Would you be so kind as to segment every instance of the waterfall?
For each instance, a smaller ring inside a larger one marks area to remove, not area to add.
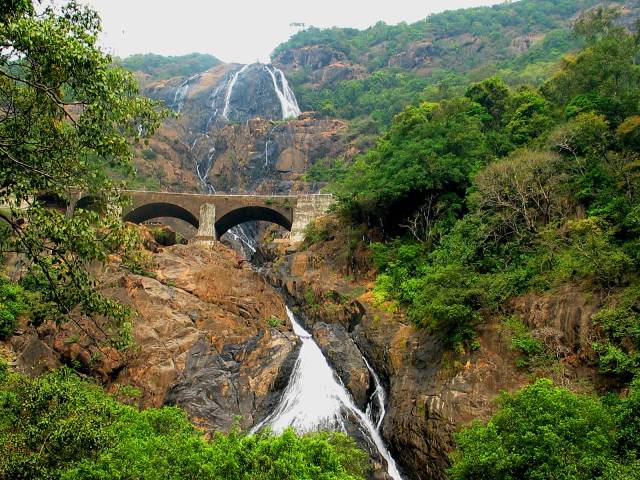
[[[372,422],[375,422],[376,430],[379,431],[386,413],[385,402],[386,404],[385,392],[378,375],[372,368],[364,356],[362,356],[366,366],[374,380],[375,389],[371,396],[370,401],[365,412]],[[374,417],[373,408],[373,401],[375,398],[379,411],[377,417],[377,422]]]
[[[223,110],[222,115],[224,119],[229,120],[228,116],[229,112],[230,103],[234,87],[238,79],[239,75],[243,73],[250,65],[245,65],[234,74],[229,81],[226,91],[225,96],[225,101]]]
[[[226,234],[230,235],[239,245],[242,250],[244,257],[250,260],[252,256],[256,253],[256,240],[249,236],[246,232],[242,225],[238,225],[226,231]]]
[[[180,113],[182,108],[190,86],[190,83],[201,75],[196,74],[184,81],[176,90],[174,97],[173,107],[177,113]]]
[[[264,154],[265,158],[263,167],[264,165],[265,169],[268,165],[268,150],[270,145],[272,141],[270,139],[265,142],[265,149]]]
[[[378,430],[383,418],[384,411],[381,407],[377,426],[372,419],[372,414],[366,414],[357,407],[348,391],[337,379],[326,359],[312,337],[297,321],[291,310],[287,306],[287,313],[292,325],[294,333],[301,339],[302,344],[288,384],[279,403],[271,414],[259,424],[253,428],[254,432],[267,425],[275,432],[280,432],[290,426],[302,433],[320,429],[345,430],[344,417],[349,414],[356,419],[361,429],[365,432],[387,464],[388,474],[395,480],[402,480],[394,459],[386,447]],[[376,382],[376,391],[373,395],[379,395],[378,390],[382,388],[376,375],[367,364]],[[383,394],[376,399],[383,402],[384,398]]]
[[[214,188],[207,180],[208,174],[211,168],[213,163],[213,159],[216,153],[215,147],[211,147],[209,150],[207,159],[203,162],[195,162],[196,170],[197,175],[202,185],[204,192],[210,194],[215,192]],[[194,145],[195,147],[195,140]]]
[[[272,80],[275,92],[281,104],[282,116],[282,120],[294,117],[298,117],[301,113],[294,94],[289,85],[283,72],[279,69],[273,66],[265,65],[265,68],[270,75]],[[277,79],[276,74],[280,77],[280,86]]]

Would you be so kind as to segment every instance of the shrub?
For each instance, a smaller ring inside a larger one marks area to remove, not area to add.
[[[626,455],[618,457],[616,453],[617,442],[615,415],[597,399],[572,393],[566,389],[555,387],[550,380],[542,379],[513,395],[503,394],[498,401],[499,409],[487,423],[474,422],[454,436],[458,450],[452,455],[453,465],[449,472],[451,480],[488,479],[497,480],[526,479],[635,479],[633,461],[629,461]],[[634,417],[636,427],[639,419]]]
[[[316,221],[308,224],[303,231],[304,235],[304,239],[303,246],[307,247],[317,243],[324,242],[330,240],[332,237],[331,225],[327,222],[323,221]]]
[[[283,324],[283,321],[279,318],[274,316],[270,316],[267,320],[267,325],[272,328],[277,328]]]
[[[61,479],[66,480],[133,478],[142,480],[199,478],[213,480],[277,480],[285,478],[331,480],[360,480],[367,474],[367,455],[356,447],[352,439],[343,434],[326,432],[298,435],[290,429],[277,436],[265,431],[255,435],[247,435],[235,430],[228,434],[216,433],[209,442],[190,424],[184,411],[174,407],[153,408],[141,411],[122,404],[105,394],[100,387],[83,381],[68,369],[64,369],[34,380],[17,374],[0,375],[0,478],[19,480]]]
[[[623,250],[614,243],[613,233],[607,223],[596,216],[584,219],[567,222],[565,235],[558,238],[559,246],[555,261],[554,276],[561,281],[590,278],[600,285],[607,286],[618,284],[622,276],[633,263]]]
[[[593,323],[602,329],[604,336],[603,341],[596,343],[594,347],[599,356],[600,370],[604,373],[611,373],[625,377],[630,377],[638,372],[640,365],[640,284],[628,288],[619,293],[613,301],[613,306],[601,310],[592,317]]]
[[[19,316],[29,311],[29,301],[26,293],[22,287],[7,280],[7,279],[0,277],[0,339],[4,339],[12,335],[17,326]]]

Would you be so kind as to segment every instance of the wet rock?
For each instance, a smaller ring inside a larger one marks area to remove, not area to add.
[[[280,393],[286,386],[297,355],[296,344],[275,329],[273,336],[270,332],[260,334],[241,344],[227,345],[220,352],[203,337],[195,343],[187,353],[186,366],[178,383],[171,388],[165,399],[167,403],[179,405],[201,426],[216,430],[227,430],[231,428],[236,418],[240,418],[240,425],[245,428],[249,428],[267,415],[278,400]]]
[[[453,447],[453,434],[458,428],[474,419],[487,419],[495,407],[494,400],[501,390],[514,390],[528,383],[526,375],[515,367],[514,353],[500,340],[499,325],[494,321],[480,327],[479,339],[481,346],[480,350],[460,355],[450,351],[439,337],[416,329],[403,318],[401,311],[394,313],[373,306],[370,295],[363,293],[357,299],[348,294],[348,287],[334,269],[339,263],[331,254],[329,246],[317,252],[312,249],[291,255],[273,276],[275,283],[281,285],[297,302],[305,314],[307,326],[314,329],[337,331],[348,335],[381,378],[387,392],[386,413],[381,433],[407,479],[429,479],[444,480],[449,463],[449,454]],[[327,348],[326,355],[331,356],[331,348]],[[324,324],[332,325],[329,330]]]
[[[371,380],[369,372],[358,348],[344,327],[338,324],[328,324],[319,322],[314,324],[312,332],[314,339],[345,386],[351,393],[357,406],[364,411],[368,402],[368,393],[371,389]]]

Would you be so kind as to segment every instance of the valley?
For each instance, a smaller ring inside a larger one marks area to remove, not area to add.
[[[434,14],[415,24],[376,24],[366,29],[304,27],[273,51],[270,63],[226,63],[209,54],[108,56],[98,46],[99,17],[77,4],[37,15],[30,2],[0,9],[7,52],[0,60],[0,185],[0,413],[0,479],[159,478],[377,480],[571,479],[636,480],[640,471],[640,153],[640,80],[637,1],[519,1]]]

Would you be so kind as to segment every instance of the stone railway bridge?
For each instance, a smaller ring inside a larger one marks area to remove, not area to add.
[[[290,231],[293,243],[303,241],[305,227],[312,221],[326,213],[333,201],[332,195],[322,194],[296,195],[251,195],[221,194],[200,194],[140,191],[129,190],[122,193],[131,199],[130,205],[122,212],[125,221],[140,223],[159,217],[170,217],[184,220],[198,229],[196,240],[205,241],[214,241],[218,239],[231,228],[247,221],[265,221],[277,224]],[[88,208],[94,199],[76,192],[66,209],[70,214],[77,208]]]

